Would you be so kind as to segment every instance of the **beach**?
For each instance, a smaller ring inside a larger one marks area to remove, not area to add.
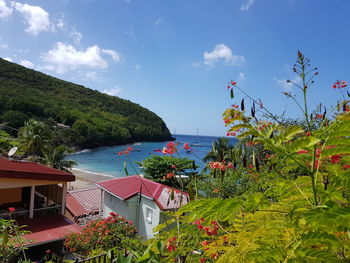
[[[70,183],[69,186],[69,190],[77,190],[90,187],[94,185],[96,182],[117,178],[112,176],[98,173],[94,173],[76,169],[71,169],[71,172],[76,176],[76,180],[75,181]]]

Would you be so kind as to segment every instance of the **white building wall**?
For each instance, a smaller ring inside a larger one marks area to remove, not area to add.
[[[160,219],[161,211],[157,205],[154,201],[144,197],[137,195],[125,202],[107,192],[104,192],[103,209],[103,217],[105,218],[109,216],[110,212],[115,212],[133,222],[136,227],[138,231],[138,235],[144,239],[148,239],[153,238],[156,233],[153,233],[153,229],[160,223]]]
[[[138,222],[138,226],[137,226],[139,234],[143,239],[148,239],[153,238],[156,233],[153,232],[153,229],[159,224],[160,220],[160,212],[161,212],[159,208],[153,200],[150,200],[142,196],[141,201],[140,210],[140,214]],[[147,214],[147,210],[152,212],[151,213],[151,218],[146,218]]]
[[[107,192],[106,191],[104,195],[103,208],[103,217],[105,218],[109,216],[110,212],[114,212],[125,217],[126,218],[128,218],[128,204],[125,202]]]

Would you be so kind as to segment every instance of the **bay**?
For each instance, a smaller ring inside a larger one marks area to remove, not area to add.
[[[109,175],[116,177],[122,177],[126,176],[124,166],[125,161],[129,175],[130,175],[142,172],[139,166],[134,162],[136,161],[140,162],[152,155],[163,155],[163,153],[156,151],[162,149],[169,142],[142,142],[138,143],[127,145],[84,150],[70,155],[66,158],[73,160],[78,164],[73,168],[80,170]],[[175,143],[178,143],[178,155],[173,155],[177,157],[187,157],[195,161],[200,168],[205,167],[202,158],[211,150],[212,142],[220,137],[208,136],[178,135],[172,135],[176,139]],[[119,156],[118,153],[126,149],[128,147],[132,147],[134,149],[127,156],[125,155]],[[192,151],[186,152],[183,148],[183,144],[187,142],[190,146]]]

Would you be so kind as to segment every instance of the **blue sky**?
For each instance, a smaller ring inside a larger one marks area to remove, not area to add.
[[[309,106],[313,107],[321,102],[329,106],[334,105],[340,94],[330,88],[337,79],[349,81],[350,71],[350,23],[349,18],[350,2],[343,0],[324,1],[318,0],[179,0],[175,1],[153,0],[56,0],[16,1],[0,0],[0,57],[69,81],[135,102],[151,110],[163,118],[170,130],[179,134],[196,134],[197,127],[201,135],[225,135],[226,131],[221,118],[222,112],[232,104],[226,86],[228,81],[236,79],[241,87],[255,98],[260,98],[270,110],[279,114],[285,109],[290,117],[300,117],[297,107],[281,93],[286,90],[299,92],[285,84],[284,80],[296,78],[291,70],[298,48],[311,59],[312,64],[318,67],[320,74],[310,92]],[[238,92],[236,103],[243,97]]]

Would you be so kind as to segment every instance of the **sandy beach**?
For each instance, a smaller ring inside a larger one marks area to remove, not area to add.
[[[96,173],[89,172],[75,169],[71,169],[72,173],[76,176],[76,180],[75,181],[70,183],[69,186],[69,190],[77,190],[90,187],[93,186],[96,182],[101,181],[107,180],[115,178],[115,177],[107,175]]]

